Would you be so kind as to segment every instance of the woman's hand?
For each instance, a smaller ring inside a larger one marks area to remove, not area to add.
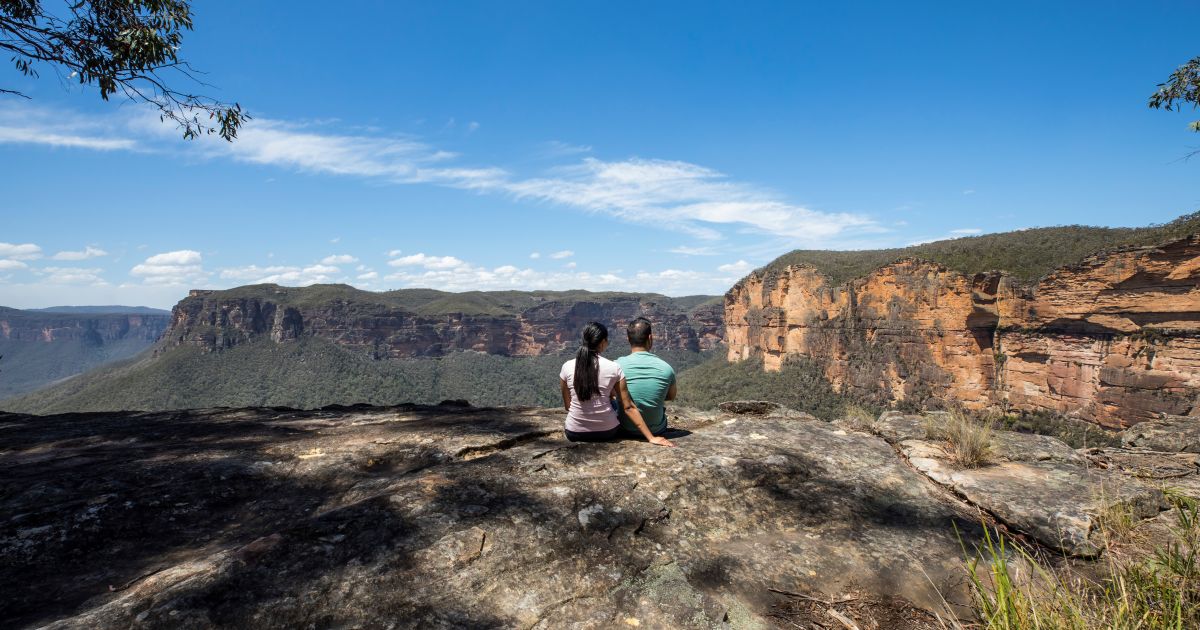
[[[664,437],[658,436],[652,436],[648,441],[649,443],[660,446],[669,447],[675,447],[675,445],[669,440]]]

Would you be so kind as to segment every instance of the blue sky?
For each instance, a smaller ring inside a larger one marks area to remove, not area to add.
[[[143,106],[103,101],[43,68],[40,81],[0,69],[0,86],[26,91],[31,100],[0,96],[0,304],[21,307],[111,302],[169,307],[194,287],[225,287],[261,281],[295,284],[346,282],[371,291],[422,285],[451,290],[519,288],[657,291],[670,294],[721,293],[746,272],[794,248],[850,249],[904,245],[937,238],[1056,224],[1145,225],[1200,209],[1199,162],[1180,159],[1200,143],[1185,125],[1200,113],[1149,111],[1145,100],[1172,69],[1200,53],[1191,32],[1200,6],[1189,2],[830,3],[360,2],[331,13],[329,3],[249,3],[225,1],[196,3],[196,30],[185,39],[182,55],[208,74],[212,96],[240,102],[256,118],[234,145],[211,139],[187,142]]]

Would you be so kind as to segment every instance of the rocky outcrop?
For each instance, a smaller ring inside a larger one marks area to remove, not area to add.
[[[1122,445],[1131,448],[1142,448],[1163,452],[1186,453],[1200,453],[1200,424],[1192,417],[1166,416],[1162,418],[1140,423],[1122,432],[1121,437]]]
[[[793,592],[834,610],[843,601],[896,601],[942,615],[969,614],[945,602],[967,602],[963,552],[981,539],[980,515],[1056,546],[1044,526],[1086,534],[1095,487],[1083,472],[1083,457],[1050,437],[1007,435],[996,443],[1001,461],[970,474],[990,474],[996,486],[970,485],[944,460],[926,472],[903,444],[937,445],[915,437],[894,445],[874,435],[840,428],[788,409],[742,404],[743,413],[672,410],[674,450],[634,440],[594,444],[570,444],[561,435],[561,410],[363,405],[319,410],[227,409],[138,414],[0,415],[0,615],[10,627],[85,628],[274,627],[636,627],[749,628],[766,626]],[[899,624],[869,608],[837,611],[862,627],[939,628],[931,614],[912,609]],[[1110,469],[1095,473],[1125,488],[1118,452],[1087,454]],[[930,419],[887,415],[875,424],[908,435]],[[1040,487],[1032,487],[1024,473],[1050,467]]]
[[[723,310],[718,302],[683,308],[664,296],[628,294],[562,298],[540,297],[502,312],[475,312],[450,308],[430,312],[381,299],[373,300],[331,299],[306,299],[305,289],[278,289],[279,295],[244,295],[237,292],[195,291],[174,307],[170,329],[164,337],[165,347],[190,344],[209,351],[232,347],[262,337],[281,343],[305,336],[320,337],[379,359],[440,356],[456,351],[474,351],[507,356],[532,356],[557,353],[576,347],[580,331],[587,322],[595,320],[609,325],[613,339],[623,338],[623,326],[636,317],[646,317],[653,321],[657,348],[690,351],[710,350],[720,344],[724,335]]]
[[[991,442],[991,462],[976,468],[965,468],[955,464],[946,443],[931,438],[925,429],[939,425],[944,419],[935,413],[923,418],[886,413],[875,423],[874,430],[894,442],[898,450],[914,468],[990,514],[1013,530],[1026,534],[1044,546],[1075,556],[1096,556],[1103,547],[1099,532],[1101,518],[1119,511],[1136,521],[1154,517],[1169,506],[1161,490],[1143,485],[1118,472],[1092,467],[1086,458],[1056,439],[1046,436],[1004,432],[995,433]]]
[[[830,382],[841,391],[888,402],[903,401],[916,406],[953,400],[973,409],[994,405],[1071,415],[1112,427],[1124,427],[1165,414],[1188,415],[1200,410],[1200,235],[1157,246],[1131,248],[1100,254],[1054,272],[1029,287],[1000,272],[965,275],[935,263],[913,259],[901,260],[856,280],[837,285],[811,266],[794,266],[751,274],[726,293],[726,340],[731,361],[761,355],[767,370],[776,370],[788,357],[806,357],[820,364]]]

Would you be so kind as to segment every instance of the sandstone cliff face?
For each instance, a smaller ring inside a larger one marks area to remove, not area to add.
[[[126,339],[140,339],[153,343],[166,328],[169,320],[166,315],[124,314],[67,315],[59,314],[42,314],[6,308],[0,315],[0,341],[49,343],[79,341],[96,345]]]
[[[998,272],[968,276],[927,261],[901,260],[851,282],[836,286],[812,267],[790,266],[777,275],[755,272],[728,291],[725,302],[729,359],[736,361],[761,354],[767,370],[777,370],[787,357],[806,357],[819,363],[830,381],[842,391],[917,404],[952,399],[975,409],[997,404],[1024,410],[1070,414],[1111,427],[1126,426],[1164,414],[1186,414],[1197,410],[1200,387],[1200,237],[1195,236],[1156,247],[1131,248],[1090,257],[1079,264],[1057,270],[1030,287]]]
[[[27,393],[74,375],[88,371],[109,363],[131,357],[152,346],[169,324],[170,318],[165,314],[83,314],[51,313],[0,308],[0,370],[4,371],[0,383],[0,399]]]
[[[450,313],[428,315],[385,305],[335,301],[298,306],[258,297],[222,297],[220,293],[197,291],[174,307],[171,326],[164,338],[167,346],[194,345],[209,351],[231,347],[265,335],[277,342],[285,342],[305,335],[321,337],[380,359],[437,356],[461,349],[510,356],[532,356],[556,353],[576,347],[581,328],[593,319],[608,324],[612,338],[623,336],[622,326],[640,315],[649,318],[654,324],[656,348],[695,351],[713,349],[723,340],[723,312],[719,304],[702,305],[688,312],[677,310],[647,297],[621,297],[579,301],[546,301],[512,315]]]

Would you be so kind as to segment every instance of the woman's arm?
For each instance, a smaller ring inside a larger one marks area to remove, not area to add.
[[[564,409],[569,412],[570,410],[571,394],[570,389],[566,381],[560,378],[560,386]]]
[[[672,447],[675,445],[665,438],[658,436],[654,436],[648,428],[637,407],[632,400],[628,391],[626,380],[621,378],[618,388],[622,406],[627,417],[634,422],[636,426],[648,442],[662,446]]]

